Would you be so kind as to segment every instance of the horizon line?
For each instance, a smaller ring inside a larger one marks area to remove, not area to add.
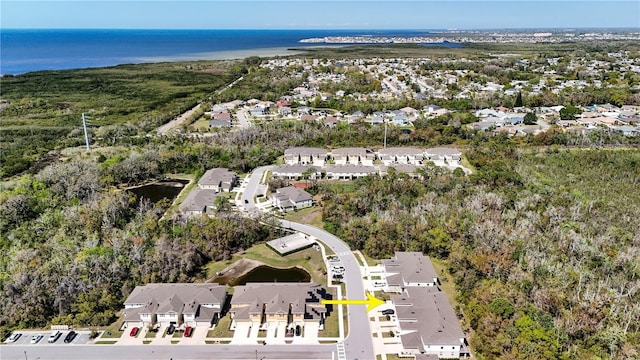
[[[101,27],[90,28],[78,27],[55,27],[51,28],[15,27],[6,28],[0,27],[0,30],[121,30],[125,31],[132,30],[155,30],[168,31],[177,30],[200,31],[246,30],[247,31],[320,31],[324,30],[331,31],[360,31],[364,30],[373,31],[479,31],[502,30],[561,30],[565,31],[572,30],[607,30],[611,29],[624,30],[640,30],[640,26],[635,27],[623,26],[600,26],[596,27],[513,27],[459,28],[123,28]]]

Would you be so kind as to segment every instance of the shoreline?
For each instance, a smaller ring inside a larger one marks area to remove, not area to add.
[[[18,76],[31,73],[49,71],[61,71],[91,69],[106,68],[124,65],[135,65],[149,63],[178,62],[195,61],[236,60],[247,58],[252,56],[265,57],[288,56],[301,54],[305,53],[304,46],[294,48],[290,47],[282,47],[260,48],[237,50],[225,50],[208,52],[171,55],[140,57],[114,58],[112,64],[101,64],[93,66],[63,67],[10,72],[0,74],[0,77],[9,76]],[[309,50],[317,46],[308,46]]]

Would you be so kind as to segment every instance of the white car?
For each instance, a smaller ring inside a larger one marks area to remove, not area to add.
[[[44,336],[41,334],[36,334],[38,335],[33,335],[31,339],[31,344],[35,344],[39,342],[43,339]]]
[[[54,343],[59,339],[62,334],[62,332],[55,330],[53,330],[48,339],[49,344],[50,343]]]
[[[22,335],[21,333],[15,333],[15,332],[6,340],[9,342],[14,342],[18,340]]]

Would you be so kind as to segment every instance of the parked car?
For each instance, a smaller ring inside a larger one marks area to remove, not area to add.
[[[187,326],[185,329],[183,336],[186,337],[190,337],[192,333],[193,328],[191,326]]]
[[[67,335],[64,340],[64,343],[69,343],[73,341],[77,335],[78,334],[74,331],[70,331]]]
[[[301,332],[302,330],[300,325],[296,325],[295,331],[295,335],[298,336],[302,335],[301,334]]]
[[[54,343],[59,339],[62,334],[60,331],[56,330],[54,330],[50,335],[48,339],[49,344],[50,343]]]
[[[130,336],[133,337],[135,337],[137,334],[139,330],[139,328],[137,327],[133,327],[130,332]]]
[[[31,339],[31,344],[35,344],[39,342],[43,339],[44,336],[41,334],[36,334],[38,335],[33,335]]]
[[[393,315],[395,313],[393,309],[385,309],[387,310],[383,310],[382,313],[384,315]]]
[[[175,329],[175,324],[171,323],[167,330],[167,334],[170,335],[172,335],[174,333]]]
[[[9,342],[14,342],[18,340],[22,335],[21,333],[15,333],[15,332],[6,340]]]

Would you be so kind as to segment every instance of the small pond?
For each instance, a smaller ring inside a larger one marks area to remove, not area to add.
[[[177,195],[181,192],[185,185],[189,183],[189,180],[179,179],[171,179],[167,180],[159,181],[133,188],[127,189],[136,195],[140,199],[145,198],[155,204],[156,203],[163,199],[168,199],[172,202]]]
[[[240,277],[233,279],[228,279],[223,276],[219,276],[213,281],[222,284],[227,284],[231,286],[242,285],[251,282],[311,282],[311,275],[304,269],[297,267],[285,268],[283,269],[275,268],[265,265],[260,265]]]

